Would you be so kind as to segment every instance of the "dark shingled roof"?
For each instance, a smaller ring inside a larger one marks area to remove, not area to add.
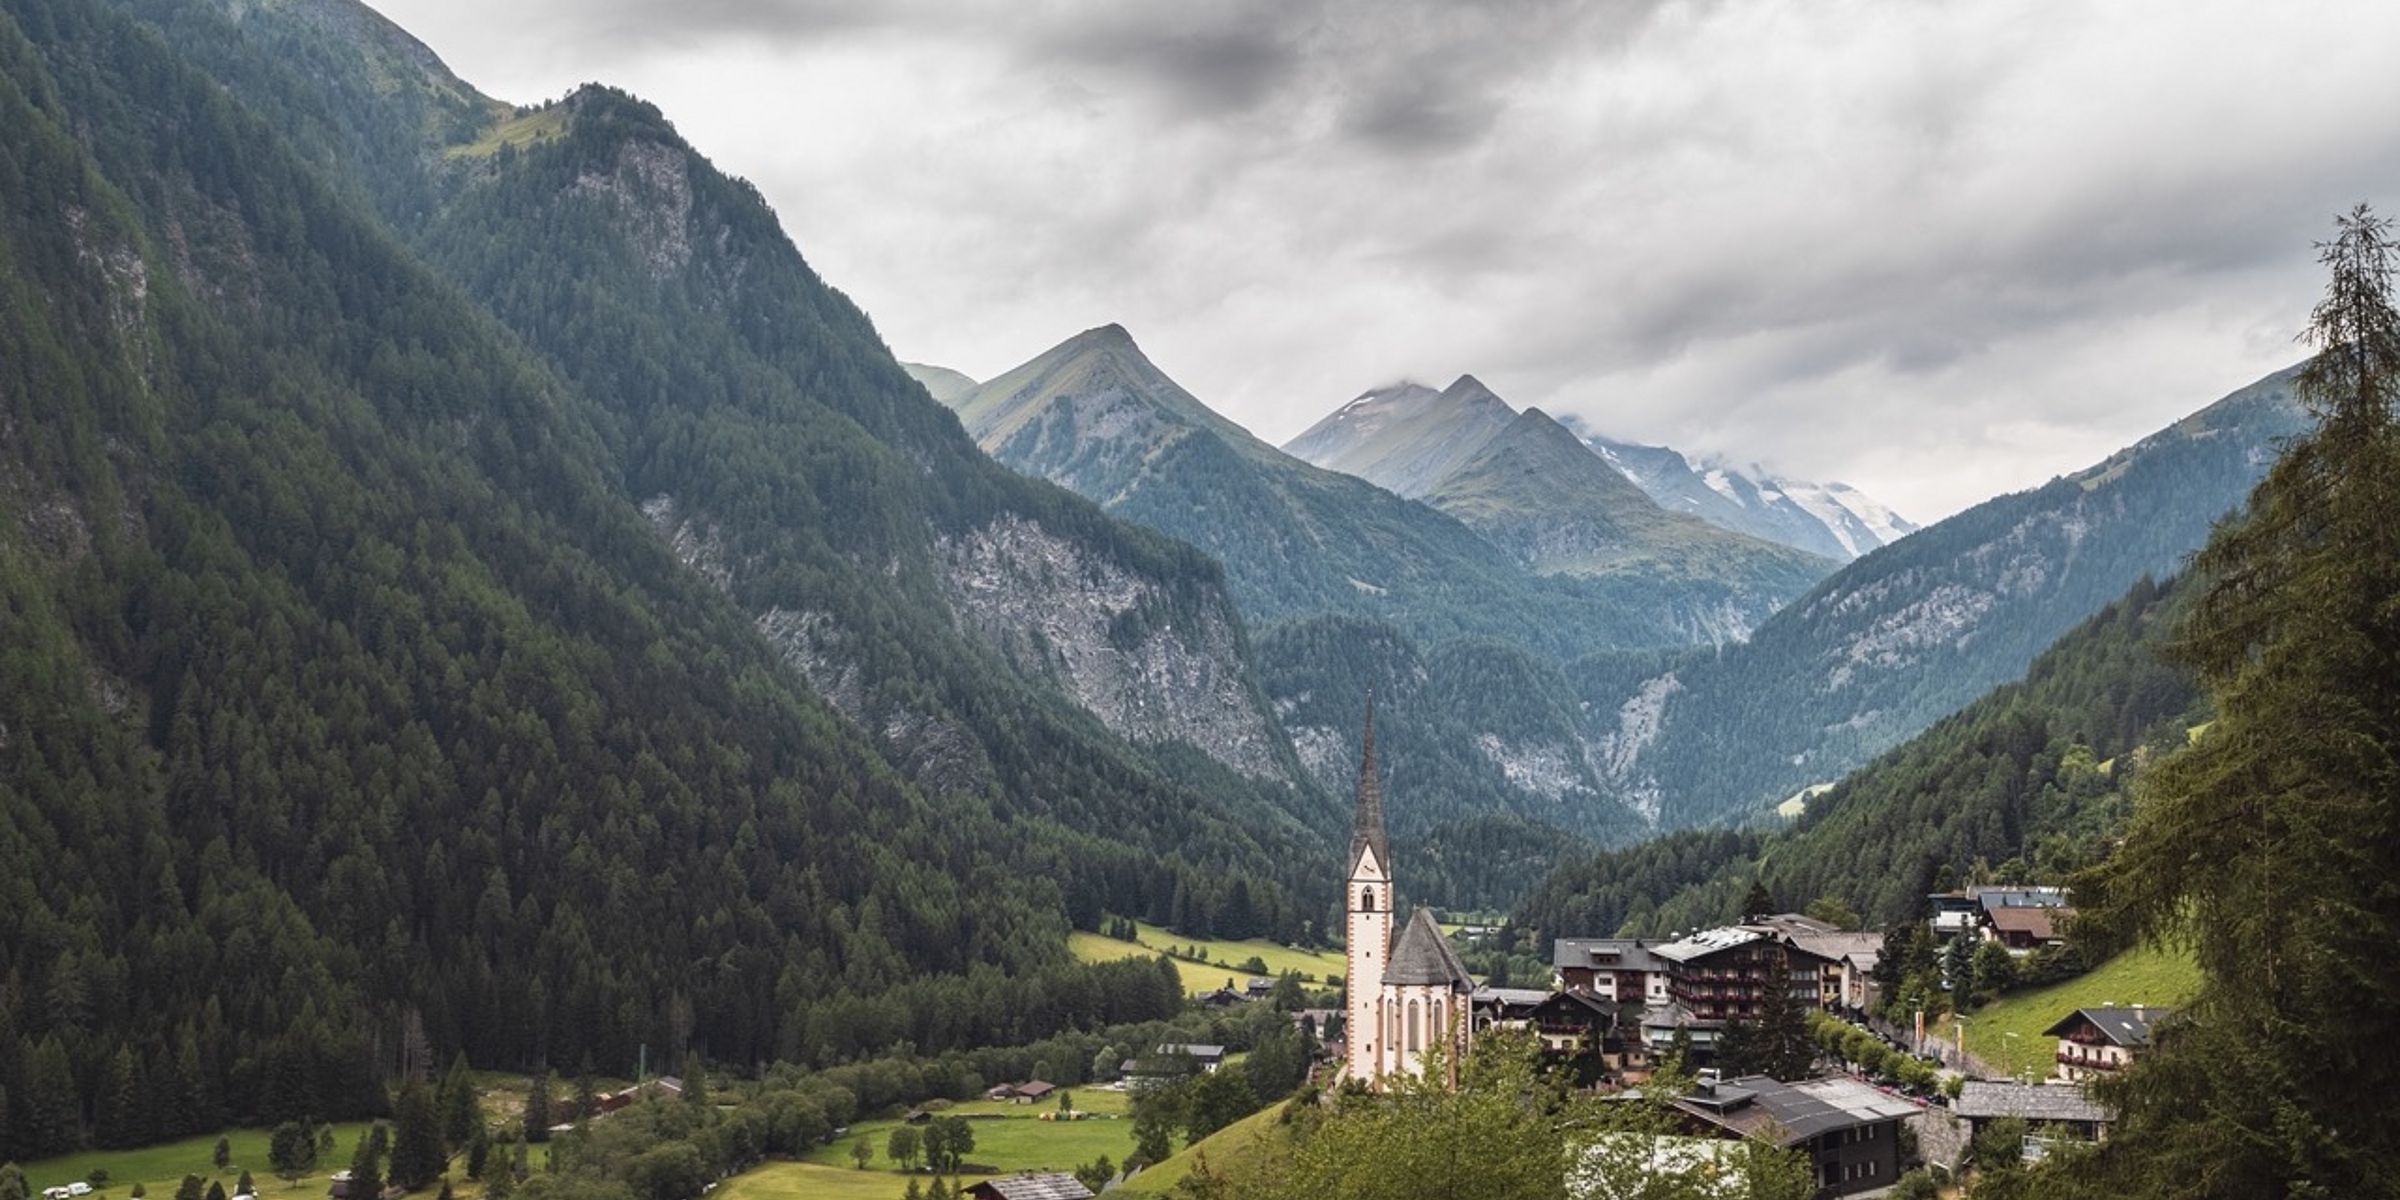
[[[2167,1016],[2171,1010],[2160,1007],[2127,1006],[2079,1009],[2045,1031],[2044,1036],[2062,1037],[2081,1023],[2088,1022],[2113,1044],[2125,1047],[2145,1047],[2151,1042],[2151,1025]]]
[[[979,1197],[995,1197],[999,1200],[1089,1200],[1094,1194],[1071,1174],[1053,1172],[995,1178],[973,1186],[967,1194]]]
[[[1355,869],[1363,850],[1372,847],[1378,866],[1388,875],[1392,866],[1384,824],[1381,795],[1375,760],[1373,697],[1371,692],[1367,698],[1361,771],[1357,787],[1353,844],[1350,851],[1350,865]]]
[[[1579,939],[1559,938],[1554,944],[1553,964],[1558,968],[1590,968],[1615,971],[1662,971],[1667,969],[1665,963],[1652,954],[1649,944],[1641,939]]]
[[[1752,1137],[1773,1136],[1779,1145],[1792,1146],[1833,1131],[1908,1118],[1919,1110],[1913,1103],[1884,1094],[1864,1083],[1844,1077],[1828,1077],[1787,1084],[1765,1076],[1749,1076],[1712,1085],[1702,1084],[1699,1090],[1675,1100],[1676,1108],[1733,1132]]]
[[[1394,942],[1385,969],[1382,982],[1389,985],[1447,985],[1457,990],[1471,992],[1476,985],[1434,920],[1430,909],[1419,907]]]

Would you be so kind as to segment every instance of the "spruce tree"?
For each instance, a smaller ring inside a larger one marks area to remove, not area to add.
[[[2400,1133],[2384,1111],[2400,1089],[2400,954],[2400,822],[2400,451],[2400,319],[2391,302],[2395,252],[2390,224],[2362,205],[2339,220],[2336,239],[2319,247],[2331,281],[2304,337],[2316,350],[2297,387],[2320,427],[2291,444],[2236,518],[2220,528],[2192,568],[2203,589],[2176,648],[2214,699],[2217,718],[2199,737],[2144,776],[2128,833],[2112,858],[2076,880],[2079,935],[2108,950],[2138,937],[2192,947],[2202,972],[2198,991],[2108,1096],[2123,1107],[2122,1124],[2091,1167],[2057,1183],[2101,1193],[2226,1197],[2340,1196],[2379,1193],[2400,1177]]]
[[[443,1137],[448,1144],[459,1147],[469,1144],[477,1126],[483,1123],[479,1100],[465,1053],[461,1051],[454,1058],[442,1081],[438,1099]]]
[[[403,1188],[413,1191],[428,1184],[441,1174],[447,1162],[448,1151],[434,1099],[424,1083],[412,1077],[403,1083],[395,1105],[395,1125],[390,1163],[391,1181]]]
[[[523,1113],[524,1142],[537,1144],[548,1141],[552,1120],[549,1072],[544,1068],[536,1071],[530,1082]]]

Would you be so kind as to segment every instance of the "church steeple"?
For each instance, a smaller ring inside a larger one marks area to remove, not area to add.
[[[1385,871],[1390,870],[1390,857],[1383,818],[1382,801],[1375,756],[1374,702],[1371,690],[1367,695],[1362,762],[1356,796],[1356,812],[1350,862],[1355,868],[1363,851],[1372,848],[1375,862]]]

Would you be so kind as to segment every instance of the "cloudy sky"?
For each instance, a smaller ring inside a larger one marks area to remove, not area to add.
[[[2077,468],[2297,356],[2292,340],[2319,285],[2309,243],[2357,199],[2400,210],[2400,6],[2386,1],[2281,5],[2194,0],[1601,3],[1339,0],[1137,3],[1126,0],[373,0],[491,94],[530,103],[597,79],[653,99],[719,166],[758,183],[813,264],[866,307],[900,355],[990,377],[1085,327],[1120,321],[1165,370],[1211,404],[1279,443],[1361,390],[1405,375],[1439,385],[1470,371],[1514,403],[1580,414],[1603,431],[1865,488],[1919,521]]]

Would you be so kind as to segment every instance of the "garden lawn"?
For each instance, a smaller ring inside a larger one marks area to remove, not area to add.
[[[1137,941],[1130,943],[1081,930],[1070,934],[1070,949],[1080,960],[1093,962],[1161,954],[1173,946],[1185,954],[1195,953],[1207,960],[1204,964],[1179,957],[1174,960],[1188,994],[1202,994],[1231,983],[1238,990],[1254,976],[1234,968],[1254,956],[1264,962],[1269,978],[1286,971],[1298,972],[1306,983],[1321,985],[1344,970],[1345,958],[1333,950],[1301,951],[1264,939],[1234,941],[1185,937],[1146,923],[1137,923]]]
[[[2036,1078],[2048,1075],[2055,1063],[2056,1040],[2044,1037],[2042,1032],[2078,1008],[2118,1005],[2174,1006],[2189,998],[2200,982],[2197,967],[2189,952],[2142,947],[2123,953],[2077,978],[2043,988],[2012,993],[1967,1015],[1966,1050],[1989,1066],[2004,1071],[2033,1071]],[[2012,1051],[2007,1033],[2017,1033]]]
[[[109,1178],[106,1195],[124,1197],[136,1182],[143,1184],[149,1197],[171,1198],[187,1173],[222,1182],[230,1195],[245,1167],[251,1171],[263,1197],[285,1192],[322,1194],[328,1173],[347,1166],[366,1123],[336,1124],[336,1149],[298,1189],[290,1188],[268,1168],[269,1130],[241,1129],[222,1131],[231,1144],[230,1166],[220,1171],[211,1161],[218,1133],[134,1149],[85,1151],[21,1164],[30,1188],[36,1196],[43,1189],[87,1179],[94,1168],[106,1168]]]

